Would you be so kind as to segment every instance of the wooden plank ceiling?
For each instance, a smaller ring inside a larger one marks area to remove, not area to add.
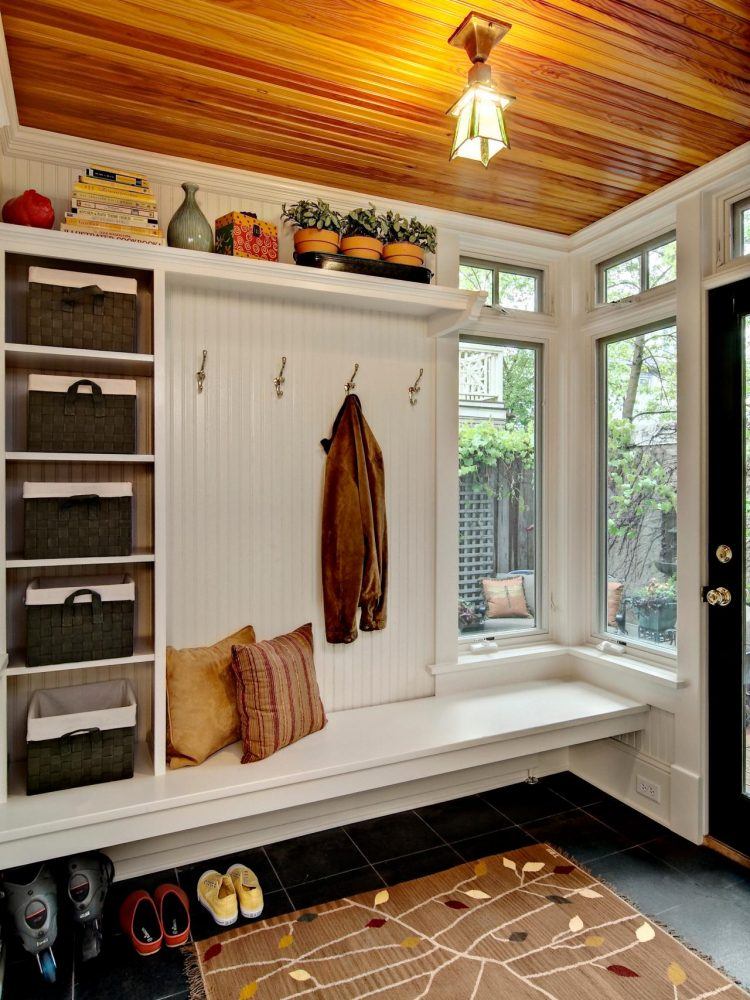
[[[569,234],[750,139],[750,0],[505,0],[474,8],[513,25],[491,58],[496,84],[518,98],[506,116],[512,148],[493,159],[487,171],[478,163],[448,160],[452,128],[444,112],[462,90],[469,63],[463,51],[447,45],[447,39],[472,6],[454,0],[111,0],[0,0],[21,124],[311,182],[318,182],[561,233]]]

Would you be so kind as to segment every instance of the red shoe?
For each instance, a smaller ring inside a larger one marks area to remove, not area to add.
[[[120,925],[124,933],[128,935],[135,950],[139,954],[144,956],[154,954],[161,949],[164,935],[157,908],[152,897],[142,889],[133,892],[124,900],[119,913]]]
[[[180,947],[187,942],[190,932],[190,917],[188,897],[179,886],[172,884],[163,884],[156,889],[154,897],[164,935],[164,941],[167,947],[171,948]]]

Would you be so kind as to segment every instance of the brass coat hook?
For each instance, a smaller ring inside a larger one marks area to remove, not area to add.
[[[359,364],[355,363],[354,369],[349,381],[348,380],[345,384],[346,395],[348,396],[352,389],[356,388],[355,378],[359,370]]]
[[[196,377],[198,389],[198,393],[202,393],[204,388],[204,384],[206,377],[205,367],[207,355],[207,351],[205,348],[202,353],[202,363],[200,368],[196,373]]]
[[[420,383],[423,375],[424,369],[420,368],[418,376],[413,385],[408,388],[410,405],[415,406],[418,401],[418,395],[421,390]]]
[[[284,373],[287,361],[286,356],[282,356],[281,365],[278,375],[273,380],[277,397],[278,398],[282,398],[283,394],[283,386],[285,382]]]

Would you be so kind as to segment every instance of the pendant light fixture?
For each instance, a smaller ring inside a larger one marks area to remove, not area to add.
[[[448,40],[450,44],[464,48],[473,64],[468,73],[467,87],[456,102],[446,113],[457,119],[450,159],[458,157],[479,161],[486,167],[493,156],[501,150],[509,147],[503,113],[514,98],[499,92],[492,82],[491,67],[486,63],[491,51],[512,25],[471,12]]]

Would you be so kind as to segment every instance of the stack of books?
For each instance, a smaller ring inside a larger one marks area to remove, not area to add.
[[[90,165],[74,185],[71,206],[60,226],[62,231],[101,236],[138,243],[164,244],[164,235],[159,226],[157,207],[153,192],[146,177],[121,172],[106,166]]]

